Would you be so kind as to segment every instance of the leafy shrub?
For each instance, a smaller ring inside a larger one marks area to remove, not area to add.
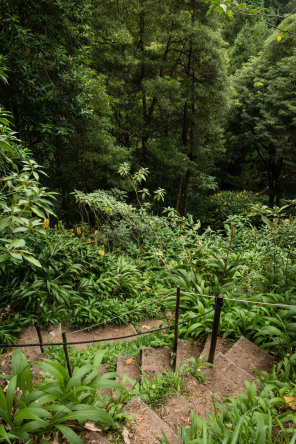
[[[242,190],[244,191],[223,191],[208,197],[208,205],[207,212],[205,217],[206,223],[210,224],[216,227],[222,226],[229,216],[238,215],[246,215],[250,211],[251,205],[256,204],[260,202],[266,204],[268,201],[268,197],[264,195],[259,195],[250,191]]]
[[[112,379],[117,374],[108,373],[98,379],[100,364],[104,353],[98,352],[92,363],[73,370],[73,375],[71,379],[66,369],[57,362],[50,360],[45,360],[36,363],[51,376],[40,382],[33,385],[31,372],[26,356],[19,350],[15,350],[12,356],[12,376],[2,375],[0,376],[9,381],[5,394],[0,386],[0,408],[3,424],[0,428],[0,437],[5,441],[11,442],[10,439],[20,439],[29,441],[31,433],[41,436],[59,430],[71,444],[83,443],[70,426],[71,422],[74,427],[77,421],[82,426],[88,419],[99,422],[113,426],[113,419],[107,412],[100,408],[96,407],[97,389],[107,388],[118,388],[122,387]],[[9,432],[5,431],[4,424],[9,428]]]

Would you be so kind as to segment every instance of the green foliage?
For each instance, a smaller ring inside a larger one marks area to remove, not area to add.
[[[0,146],[2,155],[0,166],[2,173],[1,180],[0,203],[0,231],[1,235],[0,250],[0,266],[3,272],[7,262],[16,263],[20,261],[27,261],[36,267],[41,267],[40,262],[35,258],[33,253],[27,242],[28,237],[45,235],[42,225],[44,225],[43,221],[53,213],[52,208],[53,204],[52,199],[54,193],[49,192],[44,188],[39,186],[39,174],[43,173],[38,164],[27,155],[26,151],[21,149],[17,144],[18,140],[16,139],[7,119],[7,113],[0,112]],[[21,165],[20,169],[17,164]]]
[[[227,161],[232,164],[230,170],[240,183],[246,184],[251,182],[254,189],[264,189],[268,186],[269,206],[279,205],[280,198],[285,195],[294,197],[295,185],[291,178],[287,184],[286,178],[291,174],[291,167],[295,161],[293,148],[295,143],[295,108],[294,104],[295,86],[292,80],[295,69],[295,31],[287,34],[285,38],[278,42],[274,34],[268,39],[261,54],[244,65],[234,78],[235,94],[229,121],[227,138],[228,144]],[[290,25],[295,28],[295,14],[283,20],[283,25]]]
[[[287,406],[283,398],[286,393],[295,397],[295,385],[288,380],[295,377],[294,368],[295,354],[272,368],[270,373],[260,378],[261,388],[257,388],[255,382],[251,384],[246,380],[245,393],[240,393],[238,397],[228,398],[222,404],[214,405],[214,413],[208,417],[203,419],[191,411],[191,424],[189,428],[182,427],[179,434],[183,444],[222,443],[228,444],[233,443],[241,444],[246,443],[291,443],[296,441],[295,428],[295,416]],[[169,442],[164,434],[163,438],[157,438],[161,444],[168,444]]]
[[[69,347],[69,354],[72,365],[77,367],[84,365],[90,361],[92,361],[98,350],[104,351],[103,363],[109,364],[112,371],[116,371],[117,359],[117,355],[126,356],[139,357],[141,348],[146,347],[172,347],[173,341],[173,335],[168,329],[168,333],[164,332],[158,332],[151,334],[142,335],[130,341],[115,342],[107,343],[101,343],[91,346],[86,349],[77,349],[74,347]],[[47,353],[59,362],[66,366],[64,353],[62,347],[47,347]]]
[[[213,224],[215,228],[216,226],[221,227],[230,216],[239,215],[246,215],[250,210],[252,204],[267,203],[268,199],[264,196],[248,191],[244,190],[242,191],[222,191],[213,195],[208,198],[208,202],[207,215],[205,216],[207,223]]]
[[[71,379],[65,368],[55,361],[46,359],[36,363],[51,376],[33,385],[30,367],[25,356],[20,350],[15,350],[12,356],[12,376],[2,375],[0,376],[9,381],[5,394],[0,387],[0,408],[2,419],[5,425],[9,427],[9,434],[5,433],[4,424],[0,430],[1,436],[7,443],[13,438],[29,440],[32,432],[40,436],[59,430],[72,444],[83,443],[70,426],[70,420],[73,425],[77,422],[82,426],[89,419],[113,427],[113,418],[101,408],[96,407],[97,391],[106,388],[120,388],[121,386],[113,380],[115,373],[109,373],[98,378],[99,372],[99,367],[103,357],[103,352],[98,352],[92,363],[73,370],[73,375]],[[19,394],[15,391],[19,387]]]

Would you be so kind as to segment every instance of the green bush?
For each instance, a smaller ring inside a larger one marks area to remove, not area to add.
[[[215,227],[223,226],[223,223],[227,220],[229,216],[238,215],[246,215],[250,210],[250,206],[254,204],[261,203],[266,204],[268,201],[268,196],[264,195],[259,195],[250,191],[242,190],[244,191],[222,191],[213,195],[208,197],[208,205],[205,217],[205,222],[212,225]]]

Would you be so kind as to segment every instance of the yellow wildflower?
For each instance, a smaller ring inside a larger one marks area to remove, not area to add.
[[[216,209],[216,213],[217,212],[220,210]]]
[[[106,213],[108,213],[110,209],[110,207],[106,207]]]
[[[104,249],[100,249],[98,253],[103,256],[105,255],[105,253]]]
[[[89,237],[87,240],[87,243],[91,243],[92,241]]]
[[[98,230],[95,230],[94,235],[97,236],[98,236]]]
[[[236,198],[239,198],[238,194],[237,196],[236,194]]]
[[[231,197],[229,197],[229,200],[231,200]]]
[[[226,201],[225,203],[224,201],[224,205],[227,205]]]
[[[49,227],[49,219],[44,219],[43,221],[42,228],[45,229]]]
[[[213,199],[211,199],[211,202],[213,202]]]

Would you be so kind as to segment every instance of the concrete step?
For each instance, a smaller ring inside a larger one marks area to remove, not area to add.
[[[231,347],[232,343],[228,340],[219,337],[218,336],[216,345],[215,356],[220,352],[225,355]],[[209,334],[207,338],[203,349],[201,353],[201,354],[205,356],[203,357],[203,361],[207,361],[209,353],[211,341],[211,334]]]
[[[130,444],[158,444],[157,437],[162,437],[164,432],[170,444],[182,444],[181,440],[167,424],[138,397],[136,395],[126,406],[124,410],[131,414],[135,418],[136,422],[129,420],[127,426],[129,431],[128,438]]]
[[[140,360],[141,359],[128,356],[118,356],[117,359],[117,372],[120,378],[116,378],[117,382],[122,382],[123,376],[126,375],[130,378],[136,381],[140,378],[141,371],[140,370]],[[127,381],[125,386],[127,390],[131,390],[133,386],[133,384],[129,381]]]
[[[256,372],[251,364],[252,364],[256,367],[258,371],[265,371],[270,370],[273,364],[273,359],[266,351],[262,350],[257,346],[242,335],[240,338],[233,346],[224,356],[231,361],[236,365],[250,373],[251,375],[256,376]]]
[[[62,342],[61,327],[61,323],[56,326],[52,326],[46,329],[41,328],[41,334],[43,343]],[[34,325],[31,325],[25,329],[21,334],[20,338],[18,342],[20,344],[32,344],[39,343],[39,339]],[[38,359],[43,356],[39,346],[34,347],[21,347],[22,352],[26,354],[30,362],[32,362]]]
[[[141,370],[149,375],[160,374],[167,370],[172,370],[172,367],[170,363],[170,350],[167,348],[161,348],[145,347],[141,349]]]
[[[110,444],[110,442],[99,433],[97,432],[85,430],[86,431],[82,431],[79,435],[81,439],[84,443],[93,444]]]
[[[209,379],[200,383],[193,376],[189,375],[187,380],[186,389],[190,403],[194,406],[194,411],[203,418],[205,418],[213,412],[213,397],[216,403],[223,402],[226,396],[232,396],[236,389],[234,384],[222,375],[216,373],[213,369],[213,372],[207,371],[207,376]]]
[[[237,390],[243,390],[245,387],[245,381],[247,380],[250,382],[252,382],[254,378],[250,373],[241,368],[236,365],[224,355],[221,353],[217,353],[219,354],[215,357],[214,366],[215,371],[221,374],[226,377],[230,380],[235,384]]]
[[[193,410],[195,414],[197,412],[194,405],[181,395],[178,393],[166,401],[166,405],[161,407],[156,410],[159,415],[171,428],[173,430],[190,425],[191,419],[190,411]]]
[[[177,347],[176,360],[176,369],[181,367],[190,357],[194,357],[196,360],[200,355],[203,347],[196,343],[186,340],[178,339]]]

